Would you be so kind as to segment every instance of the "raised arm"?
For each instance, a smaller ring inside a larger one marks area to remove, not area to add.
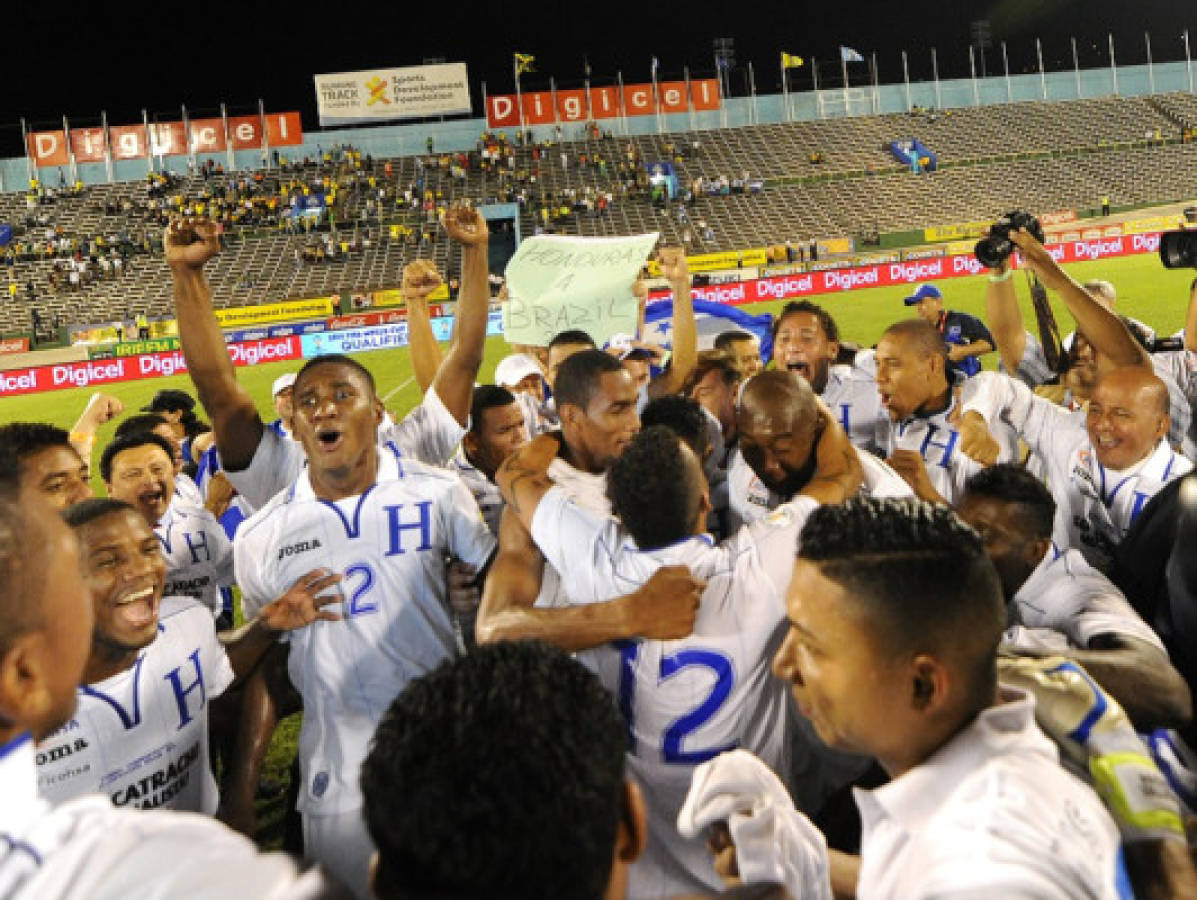
[[[664,247],[659,252],[659,262],[663,276],[669,281],[673,296],[672,354],[669,369],[650,384],[648,393],[653,397],[680,392],[686,378],[697,364],[697,328],[691,291],[691,280],[683,247]]]
[[[1021,364],[1026,350],[1026,333],[1012,280],[1014,273],[1008,259],[992,270],[989,276],[985,299],[987,324],[994,339],[1000,360],[1008,373],[1014,374]]]
[[[235,370],[212,306],[211,291],[203,272],[203,265],[220,251],[220,238],[215,224],[208,220],[185,219],[171,223],[165,231],[163,244],[172,280],[181,347],[188,366],[188,373],[211,421],[224,468],[235,472],[248,466],[262,437],[264,427],[257,409],[248,392],[236,381]]]
[[[483,359],[489,299],[488,270],[488,251],[489,233],[486,220],[478,210],[464,206],[456,206],[445,212],[444,225],[450,237],[462,247],[461,285],[458,297],[453,334],[450,349],[440,366],[431,384],[452,416],[464,427],[468,421],[474,384]]]
[[[1184,342],[1185,350],[1197,350],[1197,277],[1190,284],[1190,294],[1188,307],[1186,312]]]
[[[443,355],[432,330],[428,305],[428,296],[444,282],[433,263],[427,260],[416,260],[404,266],[401,291],[407,312],[409,351],[415,380],[422,393],[426,393],[432,384],[443,360]]]
[[[1064,302],[1076,321],[1078,329],[1098,353],[1106,357],[1116,366],[1150,365],[1150,358],[1144,349],[1137,343],[1119,317],[1090,294],[1058,265],[1044,246],[1024,230],[1011,231],[1011,238],[1018,247],[1022,257],[1047,288],[1056,292]]]
[[[124,409],[123,404],[118,398],[98,392],[93,394],[84,410],[70,430],[70,442],[90,473],[92,451],[95,441],[95,434],[99,427],[120,415]]]

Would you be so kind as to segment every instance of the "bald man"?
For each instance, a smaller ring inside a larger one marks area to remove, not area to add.
[[[1083,424],[1066,410],[1034,394],[1024,383],[997,373],[982,373],[974,378],[978,390],[963,404],[964,420],[979,416],[988,425],[1005,421],[1045,464],[1047,481],[1057,505],[1052,541],[1057,550],[1076,549],[1097,569],[1108,571],[1114,550],[1149,499],[1169,482],[1191,471],[1192,463],[1171,448],[1166,440],[1170,424],[1168,391],[1163,382],[1145,367],[1129,366],[1104,373],[1094,388]],[[972,444],[966,450],[976,455]]]
[[[0,797],[0,895],[7,900],[115,900],[136,895],[171,896],[320,896],[322,882],[317,874],[298,878],[294,864],[282,854],[260,854],[251,842],[208,818],[164,811],[115,809],[105,797],[92,795],[54,807],[37,795],[36,756],[40,753],[73,753],[72,741],[34,746],[61,727],[69,734],[77,690],[91,646],[94,612],[81,572],[79,544],[46,502],[20,503],[7,491],[0,498]]]
[[[730,461],[728,479],[732,529],[761,518],[795,496],[808,482],[814,470],[814,447],[821,432],[820,404],[810,383],[792,371],[770,370],[757,375],[746,383],[741,396],[737,416],[738,450]],[[856,452],[863,471],[862,493],[871,496],[910,496],[913,492],[903,479],[884,462],[866,452]]]

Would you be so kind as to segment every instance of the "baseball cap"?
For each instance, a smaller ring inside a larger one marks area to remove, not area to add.
[[[184,391],[173,389],[165,389],[157,392],[148,405],[141,408],[142,412],[189,411],[194,409],[196,400]]]
[[[942,299],[942,294],[940,290],[933,285],[928,284],[918,285],[913,294],[904,298],[904,305],[908,306],[912,306],[916,305],[924,299],[929,298]]]
[[[271,394],[272,398],[276,396],[285,389],[293,386],[296,380],[296,373],[286,373],[276,378],[272,385],[272,390]]]
[[[494,379],[496,385],[509,388],[518,385],[522,380],[530,375],[538,375],[543,376],[543,372],[537,362],[527,354],[518,353],[505,356],[496,367]]]
[[[617,351],[617,357],[620,361],[631,359],[652,359],[652,354],[647,350],[634,346],[634,339],[632,335],[624,333],[617,333],[610,338],[605,349]]]

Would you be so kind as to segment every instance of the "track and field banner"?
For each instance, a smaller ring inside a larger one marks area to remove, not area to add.
[[[985,229],[992,225],[992,221],[972,222],[924,228],[924,239],[928,242],[951,241],[969,238],[979,238]]]
[[[348,354],[406,347],[409,343],[408,324],[404,321],[391,324],[326,332],[322,334],[305,335],[300,339],[303,358],[309,358],[331,353]],[[451,337],[454,317],[441,316],[430,319],[434,336],[438,342],[447,342]],[[503,334],[502,312],[489,312],[487,322],[487,336]]]
[[[460,62],[449,63],[315,75],[314,79],[320,126],[335,126],[447,115],[467,114],[472,112],[466,63]]]
[[[290,323],[308,319],[327,318],[333,315],[336,298],[330,297],[322,297],[242,307],[232,307],[214,310],[221,328],[232,328],[252,326],[271,323]]]
[[[747,267],[764,266],[768,264],[768,248],[758,247],[740,250],[687,256],[687,266],[691,273],[704,272]],[[649,273],[655,277],[659,277],[662,271],[654,258],[648,262]]]

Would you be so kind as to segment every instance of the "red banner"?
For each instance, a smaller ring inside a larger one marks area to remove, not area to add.
[[[150,152],[157,156],[184,155],[190,152],[220,152],[226,149],[225,125],[220,118],[194,120],[188,125],[180,121],[150,123],[149,130],[152,147],[147,150],[147,128],[141,124],[114,126],[109,129],[112,159],[117,160],[143,159]],[[30,133],[27,137],[27,152],[36,167],[42,168],[68,165],[69,157],[65,133],[60,130]],[[302,123],[299,112],[265,114],[265,143],[271,147],[295,146],[303,143]],[[106,156],[103,129],[91,127],[70,130],[70,149],[79,163],[102,162]],[[256,115],[231,117],[228,121],[229,141],[234,149],[260,149],[263,145],[263,119]],[[551,108],[545,121],[553,121]],[[188,130],[191,144],[188,148]]]
[[[9,354],[29,351],[30,347],[30,340],[27,336],[17,338],[0,338],[0,354]]]
[[[624,85],[621,96],[618,86],[590,88],[588,105],[585,89],[557,90],[555,106],[552,92],[546,91],[523,93],[522,98],[525,125],[547,124],[555,122],[576,122],[612,118],[623,112],[628,116],[654,114],[657,104],[652,83]],[[691,82],[689,98],[684,80],[663,82],[656,87],[661,111],[668,113],[683,113],[692,108],[696,110],[712,110],[720,108],[720,96],[716,79],[699,79]],[[487,98],[486,111],[489,129],[518,128],[520,119],[516,95],[495,95]]]
[[[694,288],[694,298],[734,305],[787,299],[867,288],[898,285],[980,274],[988,270],[970,254],[819,271],[772,277]],[[1160,232],[1087,240],[1048,245],[1049,252],[1058,263],[1073,263],[1129,255],[1158,252]],[[650,301],[667,299],[672,295],[667,290],[650,293]]]
[[[186,372],[187,366],[181,350],[136,356],[0,371],[0,397],[106,384],[174,375]],[[302,358],[300,339],[294,336],[233,344],[228,345],[228,351],[235,365],[242,366]]]
[[[326,320],[328,330],[338,330],[392,324],[406,321],[407,313],[405,308],[396,308],[385,311],[364,312],[332,317]],[[428,313],[431,319],[445,315],[443,306],[438,304],[428,306]]]

